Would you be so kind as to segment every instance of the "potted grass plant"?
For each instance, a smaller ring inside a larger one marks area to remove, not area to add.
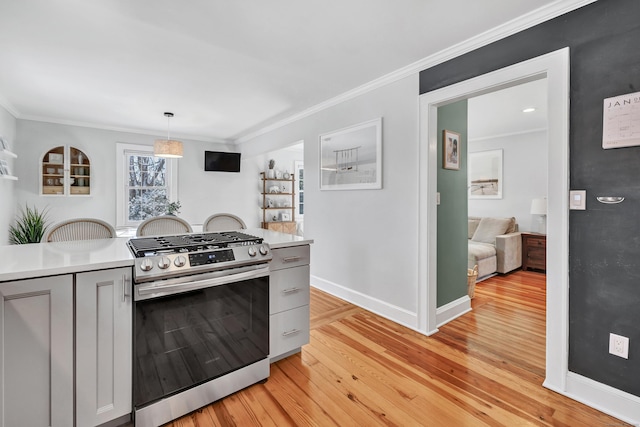
[[[11,244],[18,244],[39,243],[41,240],[48,225],[46,215],[47,215],[46,208],[40,212],[36,207],[30,208],[27,204],[23,210],[21,207],[21,212],[16,218],[15,225],[10,225],[9,230],[9,240]]]

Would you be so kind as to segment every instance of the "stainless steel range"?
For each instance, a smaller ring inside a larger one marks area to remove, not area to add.
[[[134,284],[134,352],[133,356],[135,425],[139,427],[159,426],[241,389],[266,379],[269,375],[269,262],[272,258],[270,248],[261,238],[238,232],[208,233],[138,238],[129,240],[128,245],[135,257]]]

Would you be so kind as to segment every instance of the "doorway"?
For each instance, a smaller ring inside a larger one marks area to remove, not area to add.
[[[569,96],[569,49],[565,48],[558,51],[453,85],[424,94],[420,98],[420,180],[419,207],[420,211],[419,244],[418,328],[429,336],[437,331],[436,313],[437,309],[437,185],[437,108],[460,100],[547,77],[548,115],[548,153],[547,194],[548,198],[547,287],[546,377],[544,386],[559,391],[564,391],[566,387],[567,364],[568,312],[568,144]]]
[[[265,164],[272,159],[275,161],[276,168],[284,172],[290,173],[294,180],[294,187],[293,191],[294,195],[294,207],[295,234],[299,235],[303,235],[304,229],[304,147],[304,140],[299,140],[285,147],[265,153],[263,157]]]

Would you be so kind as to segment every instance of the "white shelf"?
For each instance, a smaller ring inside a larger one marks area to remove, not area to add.
[[[17,158],[17,154],[16,154],[11,151],[5,149],[1,149],[0,147],[0,152],[9,157],[16,158]]]
[[[11,180],[18,180],[18,177],[11,175],[0,175],[0,178]]]

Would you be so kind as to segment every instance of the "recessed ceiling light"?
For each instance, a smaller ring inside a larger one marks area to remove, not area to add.
[[[528,113],[533,112],[536,110],[534,107],[530,107],[526,108],[522,110],[524,113]]]

